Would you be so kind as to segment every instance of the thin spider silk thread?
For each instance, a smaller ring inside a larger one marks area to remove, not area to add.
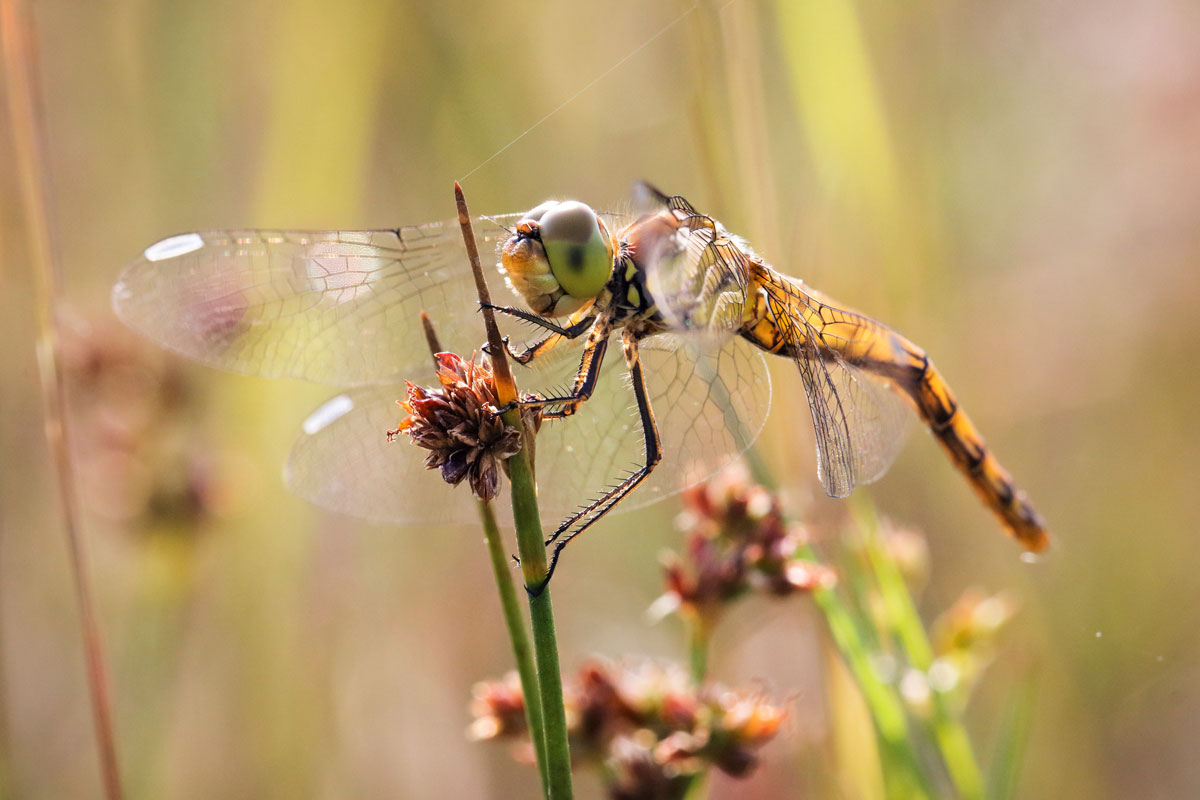
[[[640,45],[628,53],[574,94],[561,103],[460,178],[459,183],[463,183],[472,175],[491,162],[593,87],[626,62],[639,53],[697,9],[699,3],[694,3],[673,20],[653,34]]]

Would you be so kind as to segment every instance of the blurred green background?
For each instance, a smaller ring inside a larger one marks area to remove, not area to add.
[[[71,326],[66,341],[79,484],[88,507],[86,533],[115,694],[120,752],[130,797],[532,797],[534,772],[510,763],[502,748],[465,741],[470,684],[510,666],[479,531],[377,528],[322,514],[287,493],[277,477],[298,424],[330,389],[232,376],[174,361],[126,337],[108,311],[108,292],[122,265],[166,234],[215,227],[384,227],[453,217],[451,180],[461,178],[475,212],[516,212],[556,195],[616,206],[639,177],[681,194],[746,237],[776,267],[890,323],[929,350],[994,448],[1051,524],[1058,545],[1039,564],[1024,564],[927,435],[919,434],[872,494],[882,512],[928,534],[933,577],[920,602],[931,617],[971,585],[1012,592],[1022,608],[967,719],[982,757],[1016,676],[1035,675],[1037,700],[1020,797],[1175,798],[1200,794],[1200,536],[1200,440],[1196,424],[1200,367],[1200,6],[1189,1],[844,2],[612,3],[156,2],[36,3],[55,226]],[[0,455],[0,795],[17,798],[99,797],[100,788],[60,512],[40,424],[27,245],[12,169],[2,169]],[[831,735],[817,619],[805,604],[749,601],[717,631],[713,676],[793,694],[793,723],[746,785],[716,781],[715,796],[809,797],[854,769],[824,757]],[[642,613],[660,590],[657,553],[673,542],[674,501],[606,521],[571,548],[554,587],[565,670],[589,654],[683,657],[675,624],[646,625]],[[802,388],[781,362],[766,446],[798,511],[835,529],[845,507],[820,495]],[[14,159],[8,122],[0,128],[0,163]]]

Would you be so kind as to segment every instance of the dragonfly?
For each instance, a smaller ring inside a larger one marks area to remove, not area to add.
[[[498,254],[497,270],[520,305],[492,305],[504,321],[508,354],[528,368],[519,378],[523,389],[534,388],[521,402],[554,421],[537,435],[537,471],[542,511],[564,516],[547,541],[554,544],[551,568],[568,543],[611,510],[640,507],[704,479],[737,459],[758,438],[771,404],[771,385],[764,355],[788,359],[798,368],[812,416],[818,479],[829,496],[842,497],[882,476],[897,456],[914,419],[923,423],[1005,530],[1026,550],[1041,551],[1050,541],[1044,522],[995,457],[926,353],[898,332],[774,269],[742,239],[683,199],[642,183],[637,190],[640,214],[599,213],[579,201],[548,201],[525,213],[478,217],[474,229],[479,252]],[[305,419],[284,471],[290,489],[326,509],[391,524],[468,519],[474,510],[420,480],[422,452],[390,443],[387,431],[396,427],[400,380],[428,374],[430,361],[418,315],[425,310],[452,344],[470,349],[478,344],[478,303],[459,225],[451,222],[393,229],[313,232],[236,230],[181,234],[153,244],[123,272],[113,291],[114,310],[126,323],[162,346],[215,367],[267,377],[291,377],[348,387]],[[605,356],[618,339],[622,362]]]

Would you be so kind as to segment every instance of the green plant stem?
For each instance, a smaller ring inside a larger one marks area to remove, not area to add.
[[[834,643],[863,695],[874,725],[885,761],[903,770],[908,776],[901,787],[895,786],[901,779],[889,770],[883,775],[889,786],[889,797],[903,796],[932,798],[937,796],[926,775],[909,735],[905,705],[896,690],[878,676],[870,657],[871,650],[866,644],[863,632],[868,626],[860,621],[853,607],[845,603],[833,587],[819,587],[812,590],[813,598],[823,615]],[[765,487],[777,486],[769,469],[755,447],[751,445],[744,454],[755,480]],[[806,544],[797,551],[801,557],[816,562],[822,561],[810,545]]]
[[[852,509],[865,540],[867,554],[890,621],[911,665],[927,675],[935,660],[935,655],[911,595],[895,563],[886,553],[879,532],[879,520],[874,508],[862,495],[852,503]],[[932,712],[930,722],[949,775],[959,795],[966,800],[982,800],[985,796],[985,783],[971,747],[970,741],[961,720],[951,707],[951,699],[936,687],[930,686]]]
[[[500,531],[490,503],[479,500],[478,507],[500,600],[503,615],[509,635],[524,697],[526,720],[535,750],[544,793],[549,785],[541,699],[529,636],[521,612],[511,575],[508,556],[502,542]]]
[[[992,800],[1009,800],[1016,796],[1016,790],[1026,747],[1036,698],[1036,683],[1032,675],[1027,675],[1016,684],[1012,701],[1006,704],[1007,710],[999,726],[999,734],[991,765],[988,786],[988,797]]]
[[[765,460],[756,447],[750,445],[743,454],[743,459],[747,466],[754,481],[764,488],[772,492],[777,492],[778,486]]]
[[[701,614],[695,614],[687,617],[686,622],[688,637],[689,661],[692,679],[698,688],[703,683],[707,676],[708,648],[711,632],[710,624]]]
[[[937,797],[926,777],[909,738],[905,707],[895,690],[877,675],[861,637],[852,611],[842,601],[833,588],[818,588],[813,591],[814,599],[824,616],[832,638],[860,689],[873,719],[882,748],[889,761],[904,768],[911,776],[911,792],[916,796]],[[817,554],[806,544],[800,551],[801,557],[818,560]],[[885,779],[892,783],[896,776],[885,774]]]
[[[548,796],[554,800],[562,800],[573,797],[570,767],[570,756],[555,628],[549,587],[543,585],[549,571],[531,466],[525,448],[508,461],[513,511],[516,525],[519,556],[526,586],[542,586],[541,592],[528,598],[543,713],[543,732],[547,768]],[[506,422],[511,414],[520,423],[519,412],[514,410],[505,415]]]
[[[569,751],[561,676],[550,592],[547,585],[548,566],[532,465],[533,432],[526,430],[519,407],[512,407],[501,417],[507,425],[521,432],[522,447],[507,463],[519,555],[526,588],[539,586],[539,591],[528,596],[542,712],[542,730],[531,730],[531,737],[540,736],[543,740],[545,759],[545,794],[554,800],[568,800],[573,797]],[[507,349],[496,324],[464,194],[457,180],[454,185],[458,217],[475,282],[492,358],[492,366],[499,402],[506,407],[520,398],[506,357]]]
[[[689,614],[684,618],[688,639],[689,661],[692,679],[698,691],[706,679],[708,664],[708,651],[712,628],[709,620],[701,614]],[[701,771],[692,777],[684,794],[684,800],[700,800],[707,796],[707,787],[706,772]]]
[[[490,502],[477,499],[477,507],[483,529],[503,614],[522,688],[527,726],[534,747],[544,795],[548,793],[549,786],[541,698],[529,637],[519,606],[498,524]],[[426,312],[422,310],[420,317],[432,359],[434,372],[438,370],[438,353],[443,352],[433,322]]]

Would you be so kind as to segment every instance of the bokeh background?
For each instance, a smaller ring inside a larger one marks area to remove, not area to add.
[[[932,354],[991,443],[1052,524],[1058,545],[1038,564],[1025,563],[923,433],[870,493],[883,513],[928,535],[932,572],[920,604],[931,617],[971,585],[1010,593],[1022,607],[967,718],[982,758],[1016,679],[1032,679],[1037,697],[1019,797],[1178,798],[1200,793],[1200,536],[1200,435],[1200,6],[1184,0],[1018,0],[1008,3],[759,2],[570,4],[535,2],[69,2],[35,3],[57,245],[64,270],[64,352],[87,545],[112,674],[122,766],[132,798],[532,797],[534,773],[464,736],[471,683],[507,670],[510,659],[478,530],[371,527],[320,513],[284,491],[278,473],[299,423],[330,389],[228,375],[176,361],[125,335],[108,310],[108,292],[122,265],[166,234],[213,227],[384,227],[452,217],[451,180],[461,177],[475,211],[520,211],[550,196],[574,196],[599,206],[623,202],[634,179],[647,178],[720,218],[780,269],[895,325]],[[12,168],[0,169],[0,437],[0,796],[18,798],[100,797],[72,583],[38,404],[28,246]],[[716,796],[813,797],[855,766],[832,758],[819,620],[804,601],[744,603],[718,630],[712,673],[722,681],[759,683],[794,700],[794,721],[748,785],[715,784]],[[554,587],[565,669],[591,654],[683,658],[682,633],[674,623],[647,624],[642,614],[660,590],[658,552],[677,540],[669,502],[606,521],[572,548]],[[818,492],[805,399],[787,364],[779,364],[767,449],[797,511],[834,531],[846,510]],[[9,124],[0,126],[0,164],[14,159]]]

